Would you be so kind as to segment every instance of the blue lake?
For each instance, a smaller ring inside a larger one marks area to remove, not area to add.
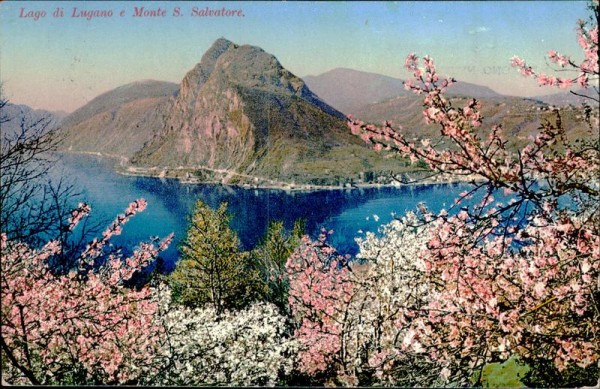
[[[233,216],[231,226],[238,234],[243,249],[251,249],[264,234],[270,220],[282,220],[287,228],[291,228],[296,219],[305,219],[309,235],[316,237],[322,227],[334,231],[329,240],[341,253],[356,254],[358,247],[354,239],[368,231],[376,232],[380,226],[413,209],[422,201],[434,212],[451,206],[458,194],[469,187],[465,184],[414,185],[393,187],[338,190],[323,190],[308,192],[290,192],[272,189],[246,189],[219,185],[197,184],[186,184],[173,179],[124,176],[113,171],[114,161],[98,157],[67,154],[62,156],[56,167],[57,174],[61,174],[74,184],[80,195],[77,200],[86,201],[92,208],[89,222],[107,225],[135,199],[144,198],[149,203],[146,211],[135,216],[126,224],[122,235],[112,239],[114,244],[130,247],[153,236],[163,237],[174,231],[176,241],[162,254],[168,268],[172,268],[178,257],[177,245],[184,238],[187,227],[187,217],[197,199],[201,199],[210,206],[216,208],[222,202],[227,202],[229,211]]]

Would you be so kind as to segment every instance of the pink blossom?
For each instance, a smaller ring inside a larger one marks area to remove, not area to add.
[[[548,359],[552,354],[556,368],[563,369],[571,363],[588,366],[600,361],[600,350],[596,341],[598,330],[598,312],[592,309],[600,265],[600,240],[597,220],[589,214],[590,204],[598,201],[597,175],[599,160],[598,151],[575,144],[564,136],[565,129],[552,123],[544,123],[537,134],[517,153],[505,147],[507,140],[495,126],[483,138],[471,128],[484,124],[475,99],[461,109],[450,103],[435,82],[433,60],[424,57],[425,75],[417,74],[409,89],[425,92],[422,112],[426,122],[438,125],[442,136],[454,148],[440,149],[421,142],[423,148],[407,140],[394,128],[361,128],[362,131],[389,136],[391,149],[415,161],[423,159],[435,173],[476,176],[481,182],[473,185],[491,192],[500,189],[511,196],[506,205],[494,204],[491,196],[475,206],[464,207],[453,217],[435,218],[427,214],[419,221],[432,226],[426,248],[418,256],[426,279],[431,282],[429,292],[434,298],[425,302],[413,312],[402,312],[410,320],[403,338],[410,352],[423,351],[458,376],[471,377],[474,370],[498,357],[495,350],[499,350],[502,358],[515,354],[534,359]],[[597,77],[597,26],[588,30],[577,32],[586,58],[578,67],[573,65],[569,57],[550,51],[549,58],[560,66],[578,71],[577,83],[588,87],[590,77]],[[573,81],[537,73],[516,55],[510,61],[524,76],[535,76],[540,86],[570,87]],[[559,199],[575,196],[580,201],[572,207],[559,206]],[[406,60],[408,70],[414,72],[418,57],[412,53]],[[521,212],[527,212],[528,217],[515,226]],[[551,339],[546,333],[561,333],[559,338]],[[539,188],[533,185],[541,182],[549,186]]]
[[[565,79],[559,78],[558,80],[557,78],[559,88],[564,89],[571,87],[573,83],[573,80],[571,79]]]
[[[60,251],[60,244],[56,241],[49,241],[39,252],[22,243],[10,241],[2,234],[2,249],[1,266],[3,295],[8,297],[2,299],[2,335],[7,347],[19,363],[31,369],[31,383],[51,381],[56,373],[69,371],[72,357],[79,362],[84,372],[97,382],[114,383],[139,379],[142,372],[137,366],[154,364],[152,352],[156,347],[161,328],[154,318],[158,310],[157,304],[149,299],[150,292],[147,286],[138,291],[123,288],[122,258],[115,254],[111,254],[106,264],[95,271],[87,271],[79,274],[76,269],[64,275],[52,273],[46,259]],[[126,270],[132,273],[146,266],[159,252],[150,244],[135,254],[145,261],[127,262],[137,267]],[[80,269],[92,258],[99,254],[106,239],[101,240],[95,239],[78,259]],[[89,210],[89,206],[81,203],[70,221],[71,229]],[[144,209],[144,203],[137,203],[130,209],[136,212]],[[114,232],[128,217],[124,217],[110,228]],[[25,332],[9,332],[7,328],[26,328]],[[26,354],[35,356],[35,362],[25,362]],[[16,315],[4,315],[5,311],[19,313]]]
[[[525,61],[519,57],[517,56],[513,56],[511,59],[511,65],[514,67],[518,67],[520,68],[525,67]]]

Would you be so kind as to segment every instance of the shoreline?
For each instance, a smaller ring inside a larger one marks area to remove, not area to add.
[[[360,182],[343,185],[325,185],[290,183],[264,177],[260,177],[219,169],[214,169],[202,166],[190,167],[154,167],[150,168],[127,166],[128,160],[125,156],[97,152],[60,150],[58,154],[85,155],[115,160],[114,171],[119,175],[134,177],[141,177],[176,180],[183,184],[196,185],[218,185],[248,189],[255,189],[278,190],[289,192],[299,192],[329,190],[355,190],[375,188],[405,187],[430,185],[467,184],[478,180],[473,176],[437,176],[420,179],[415,179],[406,183],[395,180],[388,183]],[[222,180],[203,180],[191,177],[182,177],[167,175],[165,171],[185,171],[187,170],[201,170],[226,175]],[[228,183],[224,179],[237,176],[255,181],[252,183],[246,182],[240,183]]]

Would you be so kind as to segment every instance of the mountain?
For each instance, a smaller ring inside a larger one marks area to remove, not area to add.
[[[368,105],[382,102],[394,97],[409,96],[412,92],[404,90],[403,80],[378,74],[343,68],[337,68],[317,76],[307,76],[303,78],[309,88],[329,104],[344,113],[353,115],[362,108]],[[486,87],[464,82],[458,82],[447,89],[447,95],[466,96],[477,98],[487,98],[500,97],[501,95]]]
[[[64,136],[63,151],[97,153],[120,158],[121,164],[115,167],[124,173],[179,178],[194,182],[215,182],[279,187],[298,184],[320,185],[344,185],[352,181],[385,179],[392,172],[408,170],[393,158],[385,158],[375,153],[348,130],[345,115],[323,101],[299,78],[284,68],[274,56],[255,46],[235,44],[225,39],[218,39],[204,54],[197,65],[187,73],[179,85],[157,81],[143,81],[132,83],[102,94],[64,119],[62,129]]]
[[[195,67],[186,74],[179,87],[179,94],[171,100],[163,127],[131,160],[132,164],[142,168],[159,167],[166,170],[199,168],[233,172],[238,179],[243,175],[274,178],[283,181],[307,181],[337,174],[358,173],[349,168],[341,148],[348,148],[354,153],[365,154],[357,160],[372,158],[361,140],[349,133],[344,115],[324,102],[308,88],[304,81],[285,69],[274,56],[255,46],[235,44],[225,39],[219,39],[210,48]],[[318,160],[325,168],[314,164]]]
[[[501,125],[510,147],[522,147],[525,142],[529,141],[531,136],[538,133],[541,126],[544,121],[556,122],[556,115],[551,105],[535,99],[505,96],[487,98],[479,98],[484,124],[480,129],[480,135],[486,136],[485,132],[494,125]],[[354,116],[367,123],[379,124],[386,120],[403,127],[401,131],[407,136],[418,139],[428,138],[435,139],[440,137],[440,130],[438,125],[425,125],[422,113],[423,109],[423,95],[412,95],[395,97],[379,103],[367,105],[357,110]],[[560,111],[561,119],[568,137],[573,140],[593,137],[581,111],[575,107],[562,107]],[[469,97],[456,96],[449,98],[454,107],[463,107],[468,103]]]
[[[37,110],[25,105],[6,103],[2,108],[1,112],[2,122],[0,125],[1,139],[11,138],[20,134],[23,130],[35,132],[46,132],[57,128],[61,121],[60,115],[55,113],[43,110]]]
[[[378,74],[365,72],[343,68],[336,68],[320,75],[314,76],[307,76],[303,78],[310,89],[334,107],[343,112],[349,114],[358,108],[366,105],[378,102],[407,93],[404,89],[402,80]]]
[[[532,99],[541,101],[547,104],[552,105],[559,107],[571,105],[577,107],[581,106],[582,102],[586,102],[591,105],[596,104],[591,100],[574,94],[568,91],[558,93],[533,97]],[[580,95],[595,96],[593,90],[589,89],[585,90],[579,89],[573,91]],[[597,93],[595,95],[596,100],[599,97]]]
[[[307,85],[328,103],[345,113],[369,123],[378,125],[387,120],[402,126],[402,131],[408,136],[421,139],[439,137],[439,127],[432,125],[425,125],[422,114],[424,97],[405,90],[402,80],[374,73],[338,68],[316,76],[303,77]],[[568,92],[553,95],[530,98],[524,98],[501,95],[484,86],[459,81],[447,88],[445,95],[450,98],[455,106],[465,105],[470,98],[476,98],[481,103],[486,125],[482,131],[494,124],[502,124],[512,145],[518,147],[533,134],[538,132],[541,124],[545,120],[556,120],[551,106],[565,106],[569,104],[576,107],[581,106],[575,102],[582,99]],[[561,111],[561,117],[570,137],[589,137],[589,130],[579,111],[567,107]]]
[[[135,82],[116,88],[97,97],[65,118],[61,125],[65,138],[62,147],[68,151],[101,153],[129,158],[144,145],[143,144],[151,139],[155,132],[159,130],[169,99],[178,92],[178,84],[161,81],[145,80]]]

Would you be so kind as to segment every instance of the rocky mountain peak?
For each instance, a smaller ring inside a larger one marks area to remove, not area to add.
[[[132,162],[148,166],[199,166],[248,172],[261,170],[258,165],[272,169],[274,162],[269,159],[273,149],[289,150],[295,148],[315,151],[319,148],[326,150],[338,144],[346,144],[353,141],[347,139],[344,115],[328,105],[313,94],[302,80],[283,67],[276,57],[255,46],[247,45],[238,45],[221,37],[204,54],[200,62],[186,74],[180,86],[179,94],[173,98],[165,120],[163,129],[133,158]],[[306,158],[295,153],[285,158],[277,157],[276,165],[285,170],[300,158]]]
[[[210,76],[213,71],[218,58],[232,46],[235,44],[223,38],[220,38],[205,52],[200,61],[192,70],[187,73],[181,83],[180,90],[180,96],[184,99],[192,99],[196,97],[198,92]]]
[[[206,61],[211,58],[215,60],[224,52],[232,46],[236,46],[234,43],[222,37],[216,40],[211,46],[204,54],[201,61]]]
[[[345,116],[329,106],[311,92],[302,79],[296,76],[283,67],[276,57],[255,46],[247,45],[237,45],[224,38],[218,38],[205,53],[199,63],[186,75],[181,84],[179,97],[176,104],[183,109],[193,109],[194,103],[206,83],[211,79],[211,89],[222,90],[232,86],[297,97],[317,106],[325,112],[341,119]]]

